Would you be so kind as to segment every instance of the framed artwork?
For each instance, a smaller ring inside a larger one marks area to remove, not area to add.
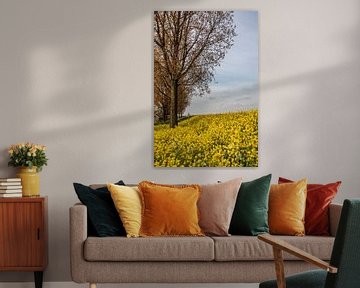
[[[259,88],[259,35],[257,11],[154,11],[154,52],[153,56],[154,66],[153,82],[154,96],[154,167],[258,167],[258,110]]]

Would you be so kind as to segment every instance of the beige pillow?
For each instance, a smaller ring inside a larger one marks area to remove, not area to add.
[[[200,185],[200,189],[201,191],[198,206],[200,217],[199,224],[204,233],[208,235],[225,236],[229,236],[228,232],[239,189],[243,178],[237,178],[226,182],[216,184]]]

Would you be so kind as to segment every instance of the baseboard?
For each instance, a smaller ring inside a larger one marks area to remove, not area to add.
[[[96,288],[158,288],[258,288],[258,284],[237,284],[239,283],[231,284],[223,284],[213,283],[209,284],[205,283],[206,284],[98,284]],[[78,284],[71,282],[44,282],[43,288],[87,288],[90,286],[87,284]],[[28,282],[14,283],[16,282],[0,282],[0,288],[34,288],[34,283]]]

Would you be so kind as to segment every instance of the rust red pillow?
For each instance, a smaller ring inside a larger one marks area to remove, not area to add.
[[[326,184],[307,184],[307,195],[305,217],[305,234],[308,235],[329,236],[329,205],[336,195],[338,188],[342,181],[338,181],[338,182]],[[279,177],[278,184],[286,183],[293,182],[293,181],[285,178]]]

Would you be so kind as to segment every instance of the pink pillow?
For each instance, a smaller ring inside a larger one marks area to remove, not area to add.
[[[198,206],[200,216],[199,225],[204,233],[208,235],[221,236],[229,236],[228,232],[239,189],[243,178],[237,178],[226,182],[216,184],[200,185],[200,189],[201,191]]]

